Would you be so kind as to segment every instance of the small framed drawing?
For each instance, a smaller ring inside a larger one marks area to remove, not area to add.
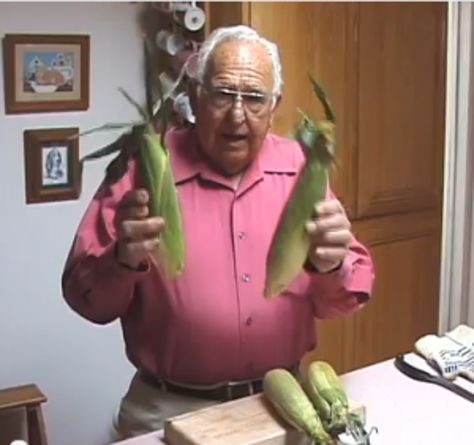
[[[5,103],[5,114],[86,110],[89,106],[89,60],[90,40],[88,35],[60,35],[6,34],[3,40]]]
[[[80,193],[80,174],[78,128],[59,128],[55,129],[40,129],[24,130],[25,181],[26,203],[34,203],[77,199]]]

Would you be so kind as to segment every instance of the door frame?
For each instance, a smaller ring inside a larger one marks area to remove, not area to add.
[[[474,49],[472,42],[474,35],[474,6],[467,2],[448,2],[447,54],[445,162],[443,212],[443,222],[440,287],[439,324],[438,328],[440,335],[463,322],[474,326],[474,273],[470,271],[474,266],[474,216],[473,212],[474,186],[474,89]]]

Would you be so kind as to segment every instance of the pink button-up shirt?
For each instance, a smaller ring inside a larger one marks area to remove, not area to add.
[[[326,275],[303,271],[282,295],[270,301],[263,297],[266,255],[282,209],[304,160],[303,153],[295,142],[273,135],[267,136],[259,156],[246,173],[236,191],[230,181],[211,170],[198,154],[194,131],[181,130],[170,133],[168,141],[182,212],[187,250],[184,274],[172,281],[165,279],[154,261],[150,260],[146,271],[134,271],[120,265],[114,256],[115,230],[113,221],[119,199],[135,185],[135,162],[130,160],[128,172],[117,182],[110,186],[102,184],[81,221],[63,276],[63,288],[65,299],[74,310],[92,322],[107,323],[120,318],[129,359],[138,368],[144,368],[166,379],[184,383],[205,384],[260,377],[270,368],[292,365],[316,345],[314,317],[323,318],[344,316],[360,308],[370,294],[374,276],[372,261],[366,249],[355,239],[341,268]]]

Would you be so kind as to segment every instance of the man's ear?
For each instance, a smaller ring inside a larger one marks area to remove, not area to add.
[[[273,119],[276,111],[280,104],[282,95],[278,95],[276,99],[275,103],[273,106],[270,119],[270,123],[269,121],[270,127],[273,123]]]
[[[282,98],[282,96],[283,95],[279,94],[276,99],[276,101],[274,106],[274,110],[276,110],[280,103]]]

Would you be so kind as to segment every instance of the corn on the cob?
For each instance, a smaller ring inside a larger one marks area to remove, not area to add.
[[[346,429],[349,410],[349,401],[344,386],[334,370],[327,362],[321,361],[313,361],[308,367],[306,379],[304,385],[310,399],[313,403],[324,424],[326,429],[329,431],[338,433]]]
[[[322,361],[313,361],[308,367],[306,378],[304,384],[304,388],[319,415],[320,415],[324,428],[333,436],[340,434],[344,432],[351,435],[354,440],[359,444],[370,445],[370,436],[377,428],[372,428],[369,433],[365,429],[362,421],[357,414],[350,412],[349,401],[344,385],[335,371],[329,363]]]
[[[317,413],[301,386],[291,373],[284,369],[277,368],[267,372],[264,377],[263,382],[263,390],[264,394],[279,414],[284,420],[295,428],[307,434],[318,445],[327,445],[335,443],[325,430]]]
[[[280,294],[301,271],[307,259],[309,252],[310,240],[306,228],[306,223],[313,216],[315,204],[324,198],[326,194],[329,174],[329,168],[334,158],[334,116],[323,89],[310,77],[315,92],[318,98],[322,103],[325,110],[326,120],[315,123],[308,117],[303,114],[303,119],[296,132],[296,138],[304,149],[306,160],[283,211],[274,234],[267,258],[266,267],[267,265],[264,293],[265,298],[271,298]]]
[[[115,152],[119,152],[107,167],[106,181],[113,183],[126,173],[128,166],[128,160],[134,156],[138,162],[138,182],[148,190],[150,198],[149,203],[149,216],[161,216],[165,222],[165,226],[161,234],[160,242],[154,254],[167,276],[173,279],[184,270],[185,254],[185,241],[182,224],[179,200],[170,161],[170,155],[163,142],[173,94],[184,74],[184,67],[177,81],[171,86],[171,90],[164,88],[161,82],[162,77],[158,76],[157,86],[152,84],[154,76],[152,58],[150,52],[150,42],[144,40],[146,109],[138,104],[125,90],[119,89],[125,97],[137,110],[142,119],[141,121],[121,124],[106,124],[98,128],[86,131],[82,135],[98,131],[113,129],[126,129],[130,132],[121,135],[116,141],[82,158],[80,163],[92,159],[97,159]],[[153,102],[153,91],[157,88],[161,96],[155,105]],[[154,130],[158,127],[162,128],[160,137]]]
[[[150,216],[161,216],[165,222],[165,226],[160,238],[155,255],[169,277],[174,278],[183,271],[185,258],[185,244],[178,196],[170,161],[169,151],[162,145],[161,140],[150,125],[143,133],[143,143],[138,155],[140,178],[144,186],[149,192],[150,197],[149,204]]]

